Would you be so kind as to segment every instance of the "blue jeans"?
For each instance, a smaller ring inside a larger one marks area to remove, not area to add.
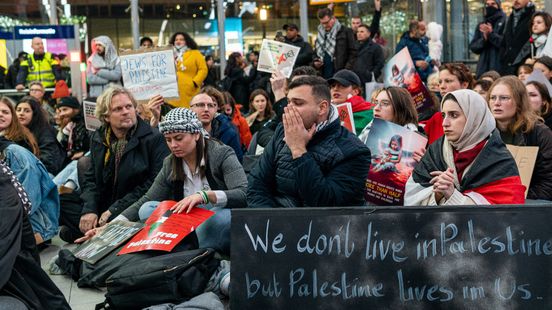
[[[213,207],[210,204],[206,206],[200,205],[200,207],[215,212],[215,214],[199,226],[196,230],[200,248],[213,248],[220,252],[228,254],[230,250],[230,227],[231,213],[230,209],[218,207]],[[149,201],[142,205],[139,210],[139,217],[141,221],[145,221],[153,212],[160,202],[157,201]]]

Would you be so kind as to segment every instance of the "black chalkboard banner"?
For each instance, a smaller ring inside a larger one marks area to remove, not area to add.
[[[498,309],[552,309],[552,206],[502,206],[501,207],[397,208],[321,208],[287,209],[232,209],[231,252],[231,309]]]

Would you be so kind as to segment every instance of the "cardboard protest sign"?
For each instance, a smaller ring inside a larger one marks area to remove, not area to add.
[[[552,309],[551,269],[552,265],[552,207],[524,205],[520,206],[450,206],[347,208],[331,206],[324,208],[311,208],[233,209],[231,221],[231,250],[232,256],[230,309],[256,309],[499,309]]]
[[[83,102],[83,106],[85,119],[85,125],[87,129],[87,130],[94,131],[98,129],[101,125],[101,121],[96,117],[95,112],[96,106],[96,102],[88,101],[84,100]]]
[[[272,73],[278,70],[285,76],[289,78],[291,74],[300,50],[300,48],[292,45],[272,40],[263,39],[258,61],[257,70],[265,72]]]
[[[417,163],[413,158],[414,152],[425,148],[428,140],[425,136],[393,123],[376,118],[373,121],[366,143],[370,150],[372,158],[370,168],[365,185],[366,185],[365,198],[368,201],[377,205],[403,205],[405,185],[414,168]]]
[[[107,224],[105,228],[91,239],[75,248],[72,253],[78,258],[89,263],[94,264],[102,258],[109,254],[112,251],[135,234],[144,227],[145,224],[126,221],[115,221]]]
[[[528,191],[534,168],[539,148],[540,147],[534,146],[518,146],[507,144],[506,146],[511,153],[517,165],[522,183],[526,187],[525,196],[527,196]]]
[[[143,49],[122,53],[120,57],[123,81],[125,86],[134,96],[138,100],[148,100],[154,95],[159,94],[166,98],[179,98],[174,57],[172,49],[162,48],[164,49]]]
[[[336,107],[338,111],[340,121],[342,126],[346,128],[350,131],[356,135],[355,125],[353,115],[352,107],[350,102],[345,102],[345,103],[337,105],[336,106]]]
[[[423,83],[413,63],[407,48],[405,47],[391,58],[384,67],[384,84],[386,87],[393,86],[402,87],[407,89],[411,95],[415,103],[418,114],[420,114],[426,110],[431,108],[433,104],[429,92]]]
[[[119,255],[137,252],[147,250],[158,250],[170,252],[178,243],[215,213],[212,211],[196,207],[191,210],[190,213],[184,213],[176,214],[169,209],[177,203],[174,201],[163,201],[158,206],[146,222],[146,226],[128,242],[118,254]]]

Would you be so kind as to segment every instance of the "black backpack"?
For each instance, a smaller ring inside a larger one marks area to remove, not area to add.
[[[135,264],[125,266],[110,276],[106,281],[107,288],[106,301],[101,304],[97,305],[96,309],[106,308],[113,309],[141,309],[149,306],[167,303],[180,303],[203,293],[209,280],[219,265],[219,260],[215,258],[215,251],[211,249],[196,249],[149,258]]]

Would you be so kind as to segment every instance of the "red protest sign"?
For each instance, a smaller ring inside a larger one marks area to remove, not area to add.
[[[118,254],[120,255],[147,250],[158,250],[170,252],[181,240],[196,229],[200,225],[213,215],[213,211],[195,207],[188,213],[174,213],[169,209],[177,203],[174,201],[163,201],[158,206],[146,222],[146,226],[132,238]]]

